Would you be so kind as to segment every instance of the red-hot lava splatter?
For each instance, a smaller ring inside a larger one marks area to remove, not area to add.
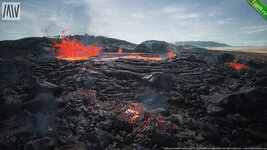
[[[237,59],[234,59],[232,63],[231,61],[228,65],[228,63],[225,64],[231,67],[236,70],[249,69],[249,67],[243,64],[237,63]]]
[[[174,49],[170,50],[169,48],[168,51],[167,56],[170,58],[172,58],[177,55],[177,51],[175,46]]]
[[[127,120],[125,121],[129,121],[128,122],[133,124],[135,120],[139,118],[141,114],[142,115],[145,114],[146,110],[146,108],[142,105],[138,103],[130,103],[129,105],[130,107],[116,118]]]
[[[53,128],[48,126],[48,130],[50,133],[53,129]]]
[[[62,39],[56,39],[54,40],[48,37],[53,43],[54,45],[52,48],[53,54],[54,54],[56,58],[60,59],[71,60],[83,60],[90,59],[100,54],[100,48],[94,45],[83,46],[82,41],[80,41],[76,40],[74,36],[72,39],[68,36],[66,36],[65,32],[70,30],[66,29],[68,30],[63,30],[62,33],[63,34]],[[47,28],[46,31],[47,33]]]
[[[171,51],[170,53],[170,49],[167,54],[169,58],[173,58],[174,56],[174,55]]]
[[[123,51],[120,47],[118,50],[118,53],[122,53]]]
[[[37,137],[36,133],[33,134],[33,139],[36,139]]]

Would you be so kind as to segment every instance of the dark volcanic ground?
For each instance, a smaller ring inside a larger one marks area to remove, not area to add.
[[[233,56],[226,54],[222,55],[203,50],[196,52],[196,48],[192,48],[180,52],[179,56],[161,61],[149,61],[129,59],[121,59],[105,62],[98,62],[90,60],[76,61],[57,60],[51,57],[27,54],[19,57],[0,61],[1,75],[0,94],[1,98],[0,105],[1,116],[0,121],[0,149],[140,149],[160,149],[166,147],[267,147],[267,63],[253,59],[240,61],[250,68],[245,70],[235,70],[228,66],[224,66],[225,59],[232,60]],[[142,120],[135,125],[117,117],[122,115],[129,107],[130,102],[139,103],[146,107],[146,112],[142,118],[157,118],[143,120],[149,120],[145,129],[139,130],[137,129],[144,126]],[[164,124],[154,120],[165,120]],[[211,63],[205,61],[210,59]]]

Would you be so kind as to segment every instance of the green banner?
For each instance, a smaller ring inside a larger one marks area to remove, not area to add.
[[[260,0],[248,0],[248,2],[262,15],[267,21],[267,6]]]

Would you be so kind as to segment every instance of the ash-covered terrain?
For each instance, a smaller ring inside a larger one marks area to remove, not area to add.
[[[243,53],[237,56],[221,52],[217,52],[186,45],[175,46],[178,52],[173,58],[166,58],[162,60],[120,59],[109,61],[100,61],[88,60],[70,61],[58,59],[50,55],[49,40],[45,38],[32,38],[16,41],[1,41],[1,50],[0,73],[0,116],[0,149],[93,149],[152,149],[202,147],[267,147],[267,62],[252,58],[248,58],[249,54]],[[100,41],[105,52],[117,51],[118,47],[127,52],[168,53],[168,47],[173,47],[174,45],[159,41],[147,41],[138,45],[119,40],[105,38]],[[246,66],[241,68],[225,63],[235,61],[235,57],[239,58],[238,63]]]

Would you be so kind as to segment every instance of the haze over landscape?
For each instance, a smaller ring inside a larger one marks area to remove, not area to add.
[[[36,0],[20,0],[21,6],[21,21],[0,21],[0,40],[12,40],[27,37],[38,37],[45,36],[44,28],[48,28],[49,35],[57,35],[61,33],[62,29],[69,29],[76,34],[84,34],[99,35],[126,40],[137,44],[147,40],[161,40],[173,43],[180,41],[214,41],[228,44],[234,46],[267,46],[267,27],[266,20],[245,0],[190,0],[186,1],[170,0],[166,1],[162,0],[85,0],[78,1],[72,0],[62,0],[56,1],[50,0],[46,1]]]

